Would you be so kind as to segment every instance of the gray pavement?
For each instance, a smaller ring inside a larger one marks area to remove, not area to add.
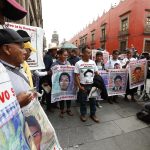
[[[100,104],[104,107],[100,108],[97,108],[97,115],[100,119],[100,123],[93,122],[90,118],[85,122],[81,122],[79,116],[80,116],[78,104],[73,102],[72,110],[75,116],[71,117],[66,114],[63,119],[59,117],[59,110],[55,109],[54,113],[47,112],[48,117],[56,131],[59,141],[61,145],[64,150],[150,150],[150,126],[140,121],[136,117],[136,113],[141,110],[142,106],[134,102],[125,102],[120,96],[118,99],[119,104],[110,104],[104,101]]]

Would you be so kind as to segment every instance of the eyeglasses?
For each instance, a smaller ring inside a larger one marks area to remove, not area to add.
[[[37,130],[38,131],[35,131],[32,135],[32,137],[35,137],[41,134],[41,132]]]

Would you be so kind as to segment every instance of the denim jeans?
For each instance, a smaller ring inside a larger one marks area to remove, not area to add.
[[[86,84],[86,85],[81,84],[81,86],[83,86],[85,88],[86,92],[81,90],[79,90],[79,97],[80,107],[80,111],[81,115],[86,115],[87,113],[87,105],[86,107],[87,103],[88,94],[89,94],[92,87],[91,83],[90,85]],[[95,115],[96,111],[96,99],[94,98],[89,98],[90,111],[90,115]]]
[[[66,101],[67,109],[70,109],[71,105],[71,100],[62,101],[64,100],[60,101],[59,100],[60,110],[64,110],[64,107]]]

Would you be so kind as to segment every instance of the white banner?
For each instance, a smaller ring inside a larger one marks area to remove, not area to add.
[[[142,59],[137,61],[131,62],[129,64],[129,77],[130,89],[132,89],[139,86],[144,84],[146,79],[147,71],[147,61],[146,59]]]
[[[111,69],[113,70],[109,70],[109,76],[108,91],[108,95],[110,96],[117,95],[121,95],[126,93],[127,82],[128,74],[127,70],[125,69]]]
[[[23,149],[30,150],[30,146],[32,146],[28,143],[32,143],[29,141],[29,137],[31,137],[30,133],[27,134],[26,126],[25,125],[24,118],[22,113],[18,102],[16,99],[16,97],[11,83],[8,75],[6,72],[5,68],[0,63],[0,150],[8,150],[12,149],[19,150]]]
[[[6,28],[10,28],[15,30],[15,31],[19,30],[23,30],[26,31],[31,38],[31,41],[32,45],[36,50],[36,52],[33,52],[27,61],[29,65],[31,70],[42,69],[46,68],[45,67],[43,61],[43,42],[44,30],[42,28],[38,27],[29,26],[25,25],[17,24],[6,22],[5,25]]]
[[[62,150],[60,146],[54,129],[48,118],[40,104],[38,100],[39,99],[34,99],[26,106],[22,108],[22,111],[25,117],[26,122],[27,122],[31,133],[34,138],[34,140],[37,150]]]
[[[52,67],[52,73],[53,71],[52,80],[52,87],[51,98],[51,102],[53,103],[57,101],[66,100],[76,100],[76,87],[74,81],[74,66],[59,65],[55,65],[57,66]]]

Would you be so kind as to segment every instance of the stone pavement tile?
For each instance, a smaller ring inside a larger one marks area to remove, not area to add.
[[[121,116],[125,118],[126,117],[132,116],[137,114],[136,113],[140,110],[139,109],[128,107],[124,107],[126,108],[122,108],[115,111]]]
[[[80,127],[74,128],[70,128],[69,133],[69,146],[73,146],[75,147],[77,145],[81,145],[88,142],[89,141],[94,141],[94,137],[93,136],[92,131],[90,131],[88,127],[84,126]]]
[[[145,128],[137,131],[137,133],[143,137],[143,142],[147,144],[148,142],[150,145],[150,127],[146,128]]]
[[[48,116],[48,117],[50,121],[55,129],[66,129],[70,127],[69,122],[67,117],[68,117],[70,116],[66,116],[66,113],[64,118],[61,118],[57,115],[52,116],[54,117]]]
[[[93,125],[88,127],[93,133],[94,139],[97,140],[103,139],[114,136],[119,135],[123,132],[121,130],[113,121],[109,121],[111,122],[108,122],[96,124]]]
[[[116,110],[110,109],[105,109],[105,107],[100,110],[102,111],[98,111],[96,114],[97,116],[100,120],[100,122],[105,122],[115,120],[123,118],[118,114],[114,111]]]
[[[107,138],[109,139],[99,140],[101,141],[97,140],[99,141],[90,142],[80,146],[80,148],[79,146],[80,150],[120,150],[120,149],[117,144],[116,144],[112,138]]]
[[[120,120],[114,120],[114,121],[117,125],[121,129],[126,133],[127,132],[129,132],[140,129],[147,127],[148,127],[148,125],[142,122],[135,117],[137,116],[131,116],[131,117],[119,119]]]
[[[104,107],[100,109],[98,107],[97,109],[98,111],[102,109],[111,110],[116,110],[121,108],[118,104],[114,103],[115,104],[110,104],[107,102],[103,103],[102,101],[101,105]]]
[[[140,108],[141,110],[141,106],[136,102],[127,102],[123,100],[122,99],[121,103],[117,104],[122,108],[135,108],[139,110]]]
[[[68,147],[69,145],[69,129],[62,129],[64,130],[60,129],[62,130],[55,130],[56,132],[56,136],[57,134],[58,140],[59,142],[61,147],[64,148]]]
[[[148,139],[146,140],[145,136],[144,138],[144,133],[143,135],[138,133],[137,131],[133,131],[135,132],[126,133],[112,138],[114,139],[116,144],[119,146],[120,150],[149,150],[150,148],[150,142],[149,142],[150,140]]]

